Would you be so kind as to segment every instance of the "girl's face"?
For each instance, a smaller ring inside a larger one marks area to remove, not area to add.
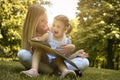
[[[54,19],[53,24],[51,29],[53,33],[54,36],[57,37],[63,37],[65,33],[66,29],[65,30],[65,26],[62,21],[61,21]]]
[[[41,15],[41,16],[37,25],[36,32],[42,35],[48,31],[49,30],[48,25],[48,20],[46,12],[45,14]]]

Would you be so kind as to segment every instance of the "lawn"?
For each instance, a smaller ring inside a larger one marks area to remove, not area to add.
[[[59,76],[55,75],[42,74],[39,76],[35,78],[30,78],[19,74],[20,71],[25,70],[23,66],[17,61],[0,61],[0,80],[59,80]],[[90,67],[84,72],[82,77],[77,77],[77,80],[120,80],[120,69],[119,71],[104,69],[99,69],[91,67]],[[66,79],[68,78],[64,79],[65,80],[74,80],[72,79]]]

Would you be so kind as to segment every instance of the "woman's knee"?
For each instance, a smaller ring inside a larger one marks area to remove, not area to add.
[[[88,68],[89,64],[90,64],[88,59],[86,59],[86,65]]]
[[[86,58],[76,58],[72,60],[80,69],[81,70],[85,71],[84,70],[89,66],[89,60]]]
[[[23,50],[20,50],[17,54],[18,58],[21,60],[26,60],[31,58],[32,56],[31,52],[27,50],[21,49]]]

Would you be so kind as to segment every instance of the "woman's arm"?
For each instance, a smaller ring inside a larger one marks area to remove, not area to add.
[[[66,56],[70,56],[70,53],[75,49],[75,45],[73,44],[65,44],[67,45],[62,45],[57,48],[60,48],[61,49],[61,53],[62,51]]]

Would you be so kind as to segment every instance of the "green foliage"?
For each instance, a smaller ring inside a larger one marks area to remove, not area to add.
[[[119,55],[120,55],[119,51],[120,46],[118,47],[115,46],[120,45],[120,22],[119,24],[120,18],[120,1],[118,0],[85,0],[80,0],[80,2],[78,4],[78,10],[80,10],[80,13],[76,16],[80,19],[79,20],[78,32],[75,33],[73,37],[73,41],[76,46],[77,50],[82,48],[86,50],[90,55],[90,57],[89,57],[92,64],[91,63],[92,67],[94,65],[94,61],[99,57],[99,58],[103,57],[103,56],[107,58],[109,55],[107,53],[114,54],[113,57],[118,54]],[[110,45],[110,44],[111,42],[108,41],[112,41],[114,43]],[[112,52],[110,53],[110,50],[112,50]],[[112,47],[107,46],[109,45]],[[104,57],[103,60],[105,61]]]
[[[14,54],[15,52],[15,55],[20,48],[21,40],[21,33],[23,32],[21,32],[24,21],[26,15],[27,9],[28,6],[35,3],[39,3],[35,0],[0,0],[0,7],[1,5],[0,10],[0,46],[4,47],[5,48],[0,48],[4,51],[2,52],[9,55],[7,56],[10,56]]]
[[[33,4],[39,3],[48,5],[52,5],[51,4],[49,1],[39,0],[41,1],[37,0],[0,0],[0,7],[1,5],[0,10],[0,54],[1,52],[0,56],[9,57],[16,56],[17,51],[20,49],[21,43],[21,39],[22,29],[26,15],[28,7]]]

